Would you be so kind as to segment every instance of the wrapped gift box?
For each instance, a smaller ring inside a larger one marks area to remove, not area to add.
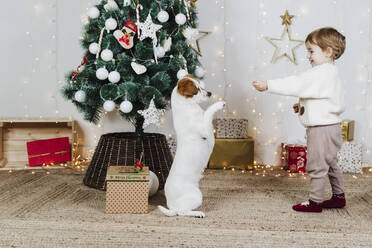
[[[307,147],[302,145],[296,144],[289,144],[283,143],[281,144],[282,150],[282,158],[281,156],[283,170],[284,169],[291,173],[304,173],[306,172],[307,154]]]
[[[209,168],[214,169],[221,169],[225,168],[234,167],[244,169],[249,169],[253,166],[254,158],[254,141],[251,137],[246,139],[216,139],[213,151],[210,158],[209,164]]]
[[[341,123],[342,132],[342,136],[344,141],[351,141],[355,138],[354,137],[355,121],[353,120],[343,120]]]
[[[27,150],[29,166],[39,166],[44,164],[59,163],[71,161],[70,147],[69,142],[69,137],[61,137],[63,138],[48,139],[44,140],[40,140],[27,142]]]
[[[243,139],[248,138],[247,131],[248,133],[248,120],[246,119],[232,118],[219,118],[214,120],[215,132],[216,139],[217,138],[239,139]]]
[[[362,144],[352,141],[354,142],[344,142],[338,154],[338,164],[344,173],[361,173],[362,171]]]
[[[106,213],[148,213],[148,200],[149,168],[145,166],[142,171],[136,172],[133,166],[109,166],[106,177],[107,186],[106,197]]]

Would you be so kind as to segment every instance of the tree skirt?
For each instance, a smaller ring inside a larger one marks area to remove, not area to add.
[[[111,133],[102,135],[97,146],[90,165],[86,173],[84,180],[85,185],[102,190],[106,190],[106,173],[109,166],[134,166],[138,157],[139,160],[142,150],[144,153],[142,160],[144,166],[148,166],[150,170],[156,174],[159,180],[159,189],[163,189],[172,164],[172,157],[165,135],[156,133],[145,133],[142,140],[137,139],[135,133]]]

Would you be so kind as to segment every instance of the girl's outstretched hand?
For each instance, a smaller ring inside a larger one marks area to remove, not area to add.
[[[268,89],[267,82],[268,81],[256,80],[255,82],[254,80],[252,84],[255,89],[262,92],[262,91],[266,91]]]

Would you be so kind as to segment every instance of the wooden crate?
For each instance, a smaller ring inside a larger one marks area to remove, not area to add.
[[[63,137],[69,137],[72,153],[74,152],[72,148],[76,141],[75,121],[68,119],[0,119],[0,169],[23,169],[28,167],[28,162],[26,142],[30,141]]]

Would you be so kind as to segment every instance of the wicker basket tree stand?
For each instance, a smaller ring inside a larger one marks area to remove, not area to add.
[[[97,146],[85,176],[84,181],[85,185],[102,190],[106,190],[106,173],[109,166],[125,166],[123,165],[134,166],[136,162],[136,158],[140,158],[140,155],[143,151],[143,165],[148,166],[150,170],[156,174],[159,180],[159,189],[163,189],[172,164],[172,157],[165,135],[156,133],[143,133],[142,139],[138,139],[138,134],[134,133],[111,133],[102,135]]]

